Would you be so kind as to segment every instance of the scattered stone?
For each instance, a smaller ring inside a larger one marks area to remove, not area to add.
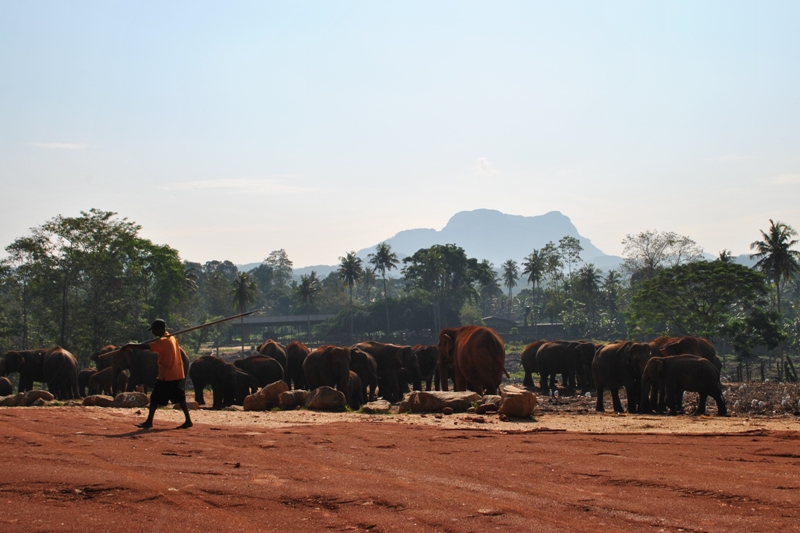
[[[477,417],[473,417],[470,419],[469,420],[475,423],[485,423],[485,418],[481,416],[475,416]]]
[[[23,401],[20,405],[25,406],[32,406],[36,400],[40,399],[44,401],[50,401],[54,400],[54,396],[50,392],[42,390],[32,390],[25,393]]]
[[[328,386],[322,386],[310,392],[305,403],[305,407],[312,410],[325,411],[344,411],[346,408],[346,398],[343,393]]]
[[[308,395],[308,391],[298,389],[296,390],[287,391],[280,393],[278,400],[278,407],[283,410],[289,410],[298,408],[303,406]]]
[[[15,406],[16,404],[16,395],[9,395],[1,397],[0,398],[0,406]]]
[[[35,407],[39,407],[47,405],[48,402],[41,398],[36,398],[30,405],[30,406]]]
[[[468,413],[476,413],[477,409],[474,407],[469,407],[467,410]]]
[[[114,399],[112,407],[127,408],[138,408],[147,406],[149,403],[149,398],[147,394],[139,392],[125,392],[117,395]]]
[[[537,403],[536,395],[524,389],[510,385],[501,387],[502,398],[503,400],[498,412],[511,417],[522,418],[527,418],[531,416]]]
[[[391,405],[389,401],[383,400],[376,400],[376,401],[368,403],[362,406],[362,412],[371,414],[388,413],[391,409]]]
[[[440,413],[438,413],[434,415],[434,418],[437,419],[442,419],[443,417],[444,416]]]
[[[505,414],[500,414],[499,416],[499,420],[504,422],[507,421],[508,421],[508,416]]]
[[[442,414],[445,415],[451,415],[455,412],[454,411],[452,407],[444,407],[442,410]]]
[[[285,382],[281,380],[267,385],[255,393],[245,397],[243,404],[244,411],[266,411],[279,406],[280,402],[279,398],[281,393],[288,391],[289,387]]]
[[[477,403],[481,398],[477,393],[469,391],[462,392],[426,391],[414,391],[407,396],[407,401],[411,412],[417,413],[428,412],[434,413],[441,412],[443,408],[447,407],[451,408],[455,412],[465,412],[471,407],[473,403]]]
[[[83,405],[86,406],[111,407],[114,402],[114,398],[110,396],[104,395],[92,395],[87,397],[83,401]]]

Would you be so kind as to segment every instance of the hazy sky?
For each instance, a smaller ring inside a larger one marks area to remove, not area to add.
[[[297,266],[334,263],[348,251],[372,245],[406,228],[441,227],[458,211],[487,207],[522,216],[560,210],[603,252],[620,255],[625,234],[651,229],[687,234],[712,254],[724,248],[743,254],[773,217],[800,229],[800,2],[532,2],[336,2],[33,2],[0,0],[0,249],[57,214],[74,215],[93,207],[115,211],[141,224],[145,237],[174,246],[189,260],[229,259],[239,263],[260,261],[273,249],[285,248]]]

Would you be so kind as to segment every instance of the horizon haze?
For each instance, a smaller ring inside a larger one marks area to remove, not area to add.
[[[0,183],[5,201],[0,214],[1,248],[58,215],[75,216],[92,208],[114,211],[142,225],[142,237],[173,246],[189,261],[230,260],[238,264],[262,260],[272,250],[284,248],[296,265],[335,264],[347,251],[362,250],[412,227],[441,230],[456,213],[485,209],[529,218],[559,211],[604,254],[621,255],[623,237],[649,229],[688,235],[712,255],[725,248],[743,255],[772,218],[800,228],[800,68],[800,2],[652,2],[604,1],[580,4],[545,1],[489,3],[466,1],[246,3],[176,2],[111,3],[91,0],[83,3],[0,1]]]

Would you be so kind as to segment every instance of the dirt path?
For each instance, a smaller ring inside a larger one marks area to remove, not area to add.
[[[738,418],[726,423],[739,434],[685,434],[554,431],[558,417],[529,424],[509,424],[503,427],[465,421],[466,415],[439,420],[428,417],[370,417],[362,415],[316,415],[312,413],[259,413],[195,413],[199,424],[189,430],[173,430],[179,414],[160,410],[154,431],[136,431],[134,412],[88,408],[0,409],[0,531],[322,531],[598,531],[798,531],[800,482],[796,475],[800,461],[800,435],[793,420],[778,421],[793,428],[792,432],[746,428]],[[593,416],[594,421],[620,424],[635,417]]]

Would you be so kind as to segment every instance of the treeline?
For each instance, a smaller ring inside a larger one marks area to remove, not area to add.
[[[401,259],[383,242],[370,257],[360,258],[352,251],[341,257],[338,269],[322,279],[315,272],[295,278],[292,262],[284,250],[271,251],[258,267],[245,274],[229,261],[209,261],[204,264],[182,261],[175,249],[141,238],[138,225],[111,212],[92,210],[77,217],[56,217],[6,247],[7,257],[0,265],[0,349],[61,345],[69,349],[82,361],[105,344],[145,338],[147,325],[156,317],[164,318],[174,330],[249,309],[262,309],[268,315],[330,314],[335,316],[307,333],[318,339],[362,338],[367,335],[389,339],[403,331],[434,335],[440,328],[480,322],[483,317],[496,316],[513,320],[522,327],[545,323],[563,323],[568,337],[604,340],[651,337],[657,335],[700,335],[726,345],[747,362],[765,348],[797,353],[800,348],[800,270],[794,230],[786,224],[771,221],[761,240],[751,243],[757,268],[739,266],[725,250],[714,261],[703,260],[702,249],[688,237],[666,232],[647,231],[624,238],[624,263],[619,269],[604,272],[582,260],[580,242],[570,235],[532,251],[527,257],[509,259],[498,267],[483,259],[468,257],[463,248],[453,244],[430,246]],[[232,342],[230,325],[200,331],[182,342],[191,351],[197,351],[202,343]]]

